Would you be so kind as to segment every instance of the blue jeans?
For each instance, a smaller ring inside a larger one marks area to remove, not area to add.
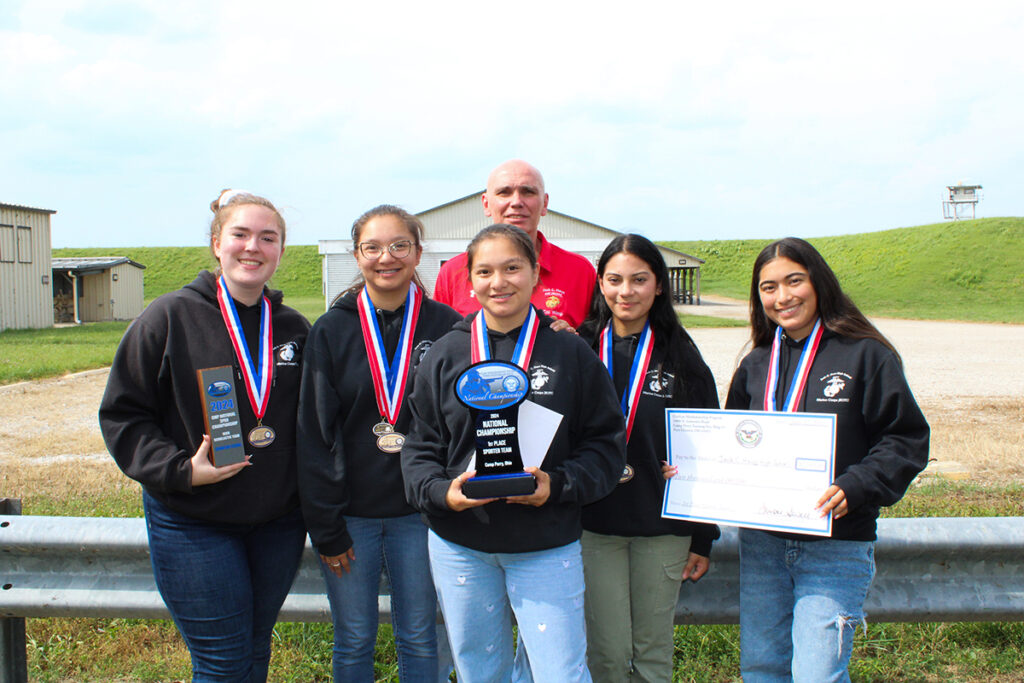
[[[226,681],[245,683],[266,681],[270,657],[271,634],[281,607],[290,589],[300,562],[306,533],[300,510],[262,524],[248,525],[207,522],[175,512],[144,492],[143,499],[151,558],[157,586],[192,656],[193,682]]]
[[[825,539],[809,542],[782,539],[758,530],[739,529],[740,561],[741,672],[745,683],[807,682],[812,683],[850,682],[847,669],[852,650],[854,632],[858,623],[865,623],[864,603],[875,572],[874,543]]]
[[[438,669],[436,631],[437,603],[431,580],[427,551],[427,528],[418,514],[392,518],[365,518],[346,516],[347,529],[353,540],[354,560],[350,563],[351,571],[338,577],[321,561],[321,570],[325,578],[334,627],[333,671],[334,681],[360,683],[374,680],[374,656],[379,612],[378,597],[382,569],[386,571],[391,585],[391,614],[398,658],[400,680],[415,682],[435,681]]]
[[[543,551],[520,553],[484,553],[444,540],[432,532],[428,534],[431,569],[446,624],[459,683],[490,683],[531,680],[530,675],[539,683],[590,682],[591,678],[586,665],[583,570],[579,542]],[[512,613],[519,624],[519,634],[524,646],[519,648],[513,661]]]

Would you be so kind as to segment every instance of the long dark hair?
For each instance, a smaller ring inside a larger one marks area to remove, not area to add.
[[[760,253],[754,262],[750,292],[750,303],[751,341],[754,347],[772,344],[777,324],[769,319],[760,300],[759,281],[762,268],[774,259],[782,257],[791,260],[806,269],[817,298],[818,314],[826,328],[840,335],[856,339],[868,338],[876,340],[894,352],[899,360],[899,354],[891,343],[866,317],[843,291],[836,275],[818,251],[808,242],[799,238],[789,237],[769,243]]]
[[[381,204],[367,211],[354,221],[351,231],[351,236],[353,243],[353,257],[354,257],[360,241],[362,231],[371,219],[386,216],[393,216],[399,219],[409,231],[413,238],[413,250],[421,249],[424,230],[423,224],[418,217],[395,205]],[[350,287],[338,294],[331,303],[332,305],[346,294],[358,295],[366,283],[360,273]],[[419,276],[418,271],[414,269],[412,280],[427,298],[428,293]]]
[[[676,379],[675,401],[682,399],[685,404],[693,404],[710,388],[711,393],[715,391],[714,385],[704,386],[710,374],[695,343],[680,323],[673,307],[668,269],[660,251],[649,239],[637,234],[618,235],[611,241],[602,253],[597,266],[598,285],[594,290],[590,312],[586,321],[581,326],[581,335],[597,343],[597,337],[613,317],[599,286],[610,259],[620,253],[630,254],[644,261],[655,276],[659,293],[655,295],[648,317],[655,339],[655,346],[665,348],[664,370],[674,375]]]

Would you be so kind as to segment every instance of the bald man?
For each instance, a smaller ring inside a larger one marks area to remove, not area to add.
[[[484,212],[495,223],[506,223],[523,229],[532,239],[537,253],[540,273],[531,301],[539,310],[553,318],[564,320],[575,329],[587,316],[596,279],[595,267],[584,257],[551,244],[538,229],[540,218],[547,213],[548,198],[541,173],[523,160],[509,160],[491,171],[482,200]],[[441,268],[435,284],[434,297],[437,301],[450,305],[464,316],[481,309],[470,288],[465,252],[447,261]]]

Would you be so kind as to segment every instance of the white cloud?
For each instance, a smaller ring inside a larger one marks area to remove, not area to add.
[[[199,2],[35,0],[15,5],[0,31],[0,71],[5,83],[1,139],[11,161],[0,174],[6,200],[54,206],[79,224],[67,243],[146,241],[129,221],[111,221],[107,208],[131,195],[172,197],[151,240],[170,240],[225,183],[251,187],[296,209],[296,240],[310,243],[380,200],[423,209],[480,188],[488,169],[503,158],[524,155],[545,171],[554,207],[612,227],[669,226],[683,215],[724,235],[747,236],[784,228],[806,236],[863,225],[865,197],[877,197],[869,227],[889,227],[885,220],[932,220],[942,185],[969,174],[992,189],[984,201],[1006,213],[1023,212],[1015,188],[1024,183],[1017,119],[1024,108],[1024,56],[1016,49],[1024,29],[1024,10],[1016,3],[867,3],[839,5],[788,2],[699,4],[642,1],[607,8],[530,0],[507,7],[470,3]]]

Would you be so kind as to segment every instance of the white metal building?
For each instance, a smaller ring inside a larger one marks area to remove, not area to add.
[[[51,291],[51,232],[50,217],[56,211],[4,203],[0,203],[0,329],[43,328],[53,326],[53,306]]]
[[[425,287],[432,289],[441,265],[447,260],[464,251],[473,236],[493,221],[483,213],[480,191],[416,214],[423,222],[425,231],[422,256],[418,271]],[[619,232],[549,209],[538,227],[545,237],[560,247],[587,257],[595,264],[606,246]],[[319,240],[319,253],[322,257],[322,285],[326,306],[357,279],[358,269],[352,250],[352,240],[346,235],[345,239]],[[699,269],[704,260],[668,248],[658,246],[669,267],[675,301],[682,303],[699,303],[700,289]]]
[[[52,259],[54,305],[58,322],[88,322],[122,320],[132,320],[143,311],[144,291],[143,274],[144,266],[125,257],[107,256],[103,257],[76,257]]]

